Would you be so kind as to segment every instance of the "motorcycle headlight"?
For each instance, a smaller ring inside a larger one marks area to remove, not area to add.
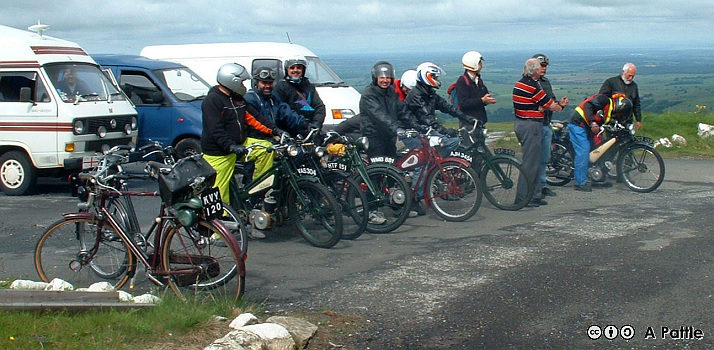
[[[488,129],[484,128],[482,130],[482,137],[485,138],[487,137],[487,130]]]
[[[322,157],[325,155],[326,149],[325,147],[317,146],[316,148],[315,146],[314,152],[318,157]]]
[[[369,142],[367,138],[363,136],[363,137],[358,138],[356,142],[355,143],[358,147],[361,150],[365,150],[365,151],[369,149]]]
[[[627,127],[628,130],[631,135],[635,135],[636,129],[634,124],[629,124]]]
[[[287,148],[287,154],[292,157],[297,156],[299,152],[299,150],[297,146],[295,145],[289,145]]]

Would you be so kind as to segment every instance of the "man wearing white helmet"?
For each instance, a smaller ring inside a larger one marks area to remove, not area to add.
[[[395,89],[401,101],[405,101],[407,94],[413,89],[416,84],[417,80],[417,74],[416,70],[411,69],[406,71],[402,74],[401,78],[394,82]]]
[[[435,90],[441,86],[440,78],[444,71],[436,64],[429,62],[421,63],[417,68],[417,83],[407,96],[405,101],[409,109],[416,118],[418,123],[424,127],[431,127],[435,132],[431,136],[441,136],[448,135],[449,137],[444,139],[444,147],[443,152],[446,156],[457,147],[459,143],[456,130],[444,127],[438,120],[436,113],[437,110],[450,115],[459,119],[460,123],[473,124],[475,119],[474,117],[466,115],[442,97],[437,94]],[[419,202],[423,194],[423,186],[418,186],[413,208],[419,215],[425,215],[425,210],[420,206]],[[419,178],[418,174],[415,174],[414,178]]]
[[[431,127],[438,132],[452,136],[456,136],[456,130],[450,130],[440,124],[436,115],[437,110],[450,115],[456,118],[461,122],[472,124],[475,118],[465,114],[436,93],[435,89],[440,88],[441,84],[440,78],[444,71],[436,64],[429,62],[421,63],[417,68],[417,83],[407,96],[405,101],[409,109],[420,124],[427,127]]]
[[[483,57],[478,51],[469,51],[462,56],[462,64],[464,68],[464,74],[458,77],[455,85],[457,98],[459,103],[458,108],[464,113],[477,119],[484,124],[488,121],[485,105],[494,104],[497,102],[484,84],[481,75]],[[460,122],[460,126],[465,126]]]

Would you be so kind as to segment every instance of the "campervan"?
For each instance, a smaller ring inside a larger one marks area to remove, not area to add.
[[[34,189],[38,176],[59,176],[78,171],[93,160],[92,156],[115,145],[124,145],[136,142],[137,132],[137,112],[115,84],[80,46],[75,43],[43,35],[48,26],[39,24],[28,28],[34,32],[0,26],[0,119],[0,189],[7,195],[23,195]]]
[[[181,157],[201,152],[200,141],[202,129],[202,116],[201,105],[211,86],[188,68],[175,62],[151,59],[139,55],[92,54],[92,58],[105,69],[111,70],[113,76],[117,78],[120,87],[134,104],[139,116],[138,121],[138,147],[156,140],[165,145],[172,145]]]
[[[254,68],[261,66],[271,66],[276,67],[280,79],[284,76],[284,61],[296,57],[303,57],[307,60],[306,75],[315,86],[326,108],[326,114],[323,129],[331,129],[342,121],[359,113],[359,107],[360,93],[350,86],[344,83],[341,78],[310,50],[300,45],[289,43],[261,42],[238,43],[192,44],[146,46],[140,54],[146,57],[177,62],[190,68],[211,84],[216,84],[216,77],[219,67],[226,63],[239,63],[252,72]]]

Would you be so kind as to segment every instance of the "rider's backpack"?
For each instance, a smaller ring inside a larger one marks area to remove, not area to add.
[[[456,88],[456,82],[454,82],[448,87],[447,92],[449,95],[449,100],[452,105],[459,109],[460,109],[460,105],[458,101],[457,93]],[[465,73],[464,75],[464,79],[466,83],[466,85],[470,85],[471,83],[471,79]]]

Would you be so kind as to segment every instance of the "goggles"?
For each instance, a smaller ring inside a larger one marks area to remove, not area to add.
[[[538,56],[534,58],[536,58],[540,61],[542,66],[546,66],[549,65],[549,59],[547,57],[543,56]]]
[[[277,75],[275,71],[267,69],[263,69],[255,73],[254,77],[260,80],[264,80],[273,81],[276,79]]]

